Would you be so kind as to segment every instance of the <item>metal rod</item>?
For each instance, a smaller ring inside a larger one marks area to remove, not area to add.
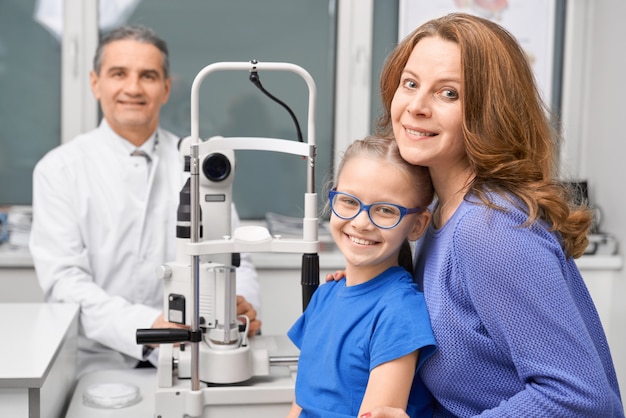
[[[199,214],[200,210],[199,195],[199,153],[198,144],[192,144],[190,150],[190,217],[191,229],[190,240],[193,244],[199,242],[200,218]],[[191,261],[192,299],[191,332],[199,332],[199,256],[193,255]],[[191,341],[191,382],[193,391],[199,391],[199,341]]]
[[[307,137],[307,144],[312,147],[313,157],[309,159],[307,185],[308,193],[315,193],[314,175],[315,173],[315,156],[314,156],[316,144],[315,135],[315,123],[316,113],[315,104],[317,96],[317,92],[315,83],[311,75],[303,68],[297,65],[289,63],[257,62],[220,62],[213,63],[203,68],[195,77],[191,89],[191,106],[190,110],[191,120],[191,136],[194,143],[199,143],[199,99],[200,87],[205,77],[209,74],[217,71],[232,70],[255,71],[286,71],[294,73],[300,76],[306,83],[309,91],[308,102]]]
[[[298,363],[298,356],[277,356],[273,357],[269,356],[269,362],[270,366],[296,366]]]

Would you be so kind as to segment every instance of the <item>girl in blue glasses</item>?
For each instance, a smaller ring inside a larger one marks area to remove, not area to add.
[[[296,387],[296,399],[288,417],[355,417],[378,406],[392,406],[405,409],[411,418],[431,416],[431,398],[415,372],[436,348],[423,295],[414,282],[411,252],[408,240],[418,240],[430,221],[430,214],[427,208],[433,198],[433,187],[427,169],[409,164],[401,158],[395,140],[368,137],[350,144],[340,164],[335,186],[328,195],[331,209],[330,226],[333,237],[346,260],[345,276],[342,280],[329,282],[319,287],[302,315],[288,332],[289,337],[300,350]]]

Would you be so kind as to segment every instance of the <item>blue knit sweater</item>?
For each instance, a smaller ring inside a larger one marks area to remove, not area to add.
[[[464,201],[446,225],[438,230],[431,226],[417,245],[416,277],[424,291],[434,333],[439,349],[420,369],[421,377],[436,399],[435,417],[461,416],[508,417],[623,417],[624,413],[615,372],[606,338],[595,307],[573,259],[565,256],[557,236],[538,222],[529,227],[522,227],[527,215],[494,194],[494,202],[508,211],[491,210],[481,204]]]

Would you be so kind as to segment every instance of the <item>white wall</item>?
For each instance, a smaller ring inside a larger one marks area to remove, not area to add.
[[[575,174],[589,181],[590,201],[603,211],[601,230],[615,235],[622,248],[626,242],[626,195],[623,183],[626,178],[626,91],[626,55],[624,51],[626,39],[626,2],[622,0],[569,0],[568,5],[568,22],[575,22],[575,27],[570,26],[567,31],[570,43],[566,48],[566,76],[564,112],[566,127],[565,141],[568,147],[566,158]],[[626,304],[622,301],[626,296],[626,272],[623,268],[616,272],[613,287],[611,309],[611,329],[618,331],[612,333],[609,342],[621,385],[622,395],[626,394]],[[623,247],[618,253],[624,254]]]
[[[622,0],[570,0],[567,5],[572,9],[568,18],[577,26],[568,28],[570,44],[566,48],[574,58],[566,58],[566,79],[564,89],[564,101],[565,143],[571,148],[567,158],[570,169],[581,178],[588,179],[591,202],[601,208],[603,213],[602,230],[616,235],[619,242],[626,242],[626,219],[623,215],[626,204],[626,195],[615,192],[620,180],[626,179],[626,170],[623,157],[626,145],[623,122],[626,116],[626,107],[624,95],[626,91],[626,79],[624,71],[626,56],[623,52],[626,38],[626,26],[623,20],[626,15],[626,3]]]
[[[616,235],[620,243],[626,242],[626,218],[624,213],[626,206],[626,194],[622,192],[621,181],[626,180],[626,132],[624,124],[626,120],[626,57],[624,46],[626,39],[626,26],[623,21],[626,16],[626,3],[622,0],[593,0],[590,12],[590,47],[588,53],[589,70],[587,82],[588,86],[588,112],[582,116],[586,122],[583,127],[582,173],[590,180],[591,200],[601,207],[604,215],[602,225],[603,229]],[[626,281],[626,273],[622,276]]]

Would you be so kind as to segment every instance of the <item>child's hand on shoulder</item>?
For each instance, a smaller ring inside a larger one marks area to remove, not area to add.
[[[361,414],[359,418],[409,418],[405,411],[399,408],[383,407],[376,407],[372,411]]]
[[[326,282],[333,281],[338,281],[345,277],[345,271],[341,270],[338,270],[333,273],[328,273],[326,276]]]

